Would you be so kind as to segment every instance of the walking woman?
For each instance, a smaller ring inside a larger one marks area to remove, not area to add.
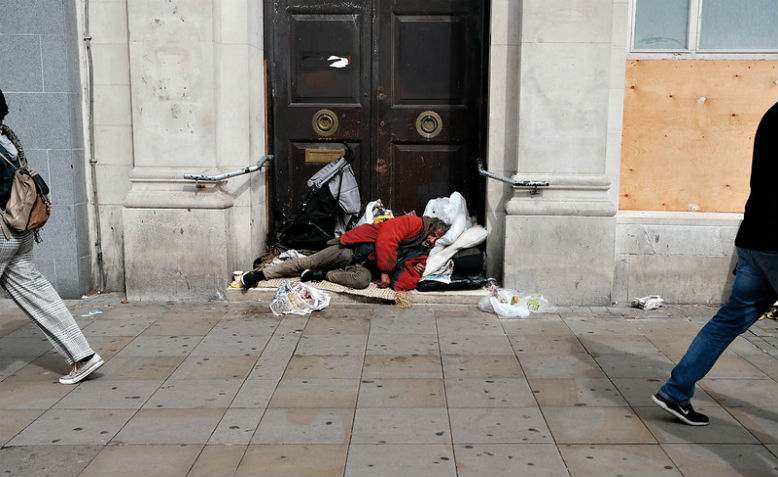
[[[63,384],[75,384],[84,379],[103,364],[103,359],[92,350],[77,323],[50,282],[39,272],[33,261],[32,249],[34,241],[34,232],[30,231],[20,232],[10,229],[8,239],[0,233],[0,285],[12,298],[16,303],[40,328],[56,350],[72,367],[70,373],[60,378],[59,382]],[[23,149],[16,135],[3,122],[9,110],[4,95],[0,89],[0,163],[0,209],[4,210],[9,199],[14,172],[25,159]]]

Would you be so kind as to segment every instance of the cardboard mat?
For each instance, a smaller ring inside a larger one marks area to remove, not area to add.
[[[320,290],[337,293],[347,294],[355,296],[389,302],[397,302],[397,292],[389,288],[378,288],[376,284],[372,282],[366,289],[356,289],[350,288],[324,280],[317,282],[306,282],[306,284]],[[270,280],[260,281],[256,288],[261,289],[277,289],[283,280],[288,280],[292,282],[299,281],[295,278],[279,278]]]

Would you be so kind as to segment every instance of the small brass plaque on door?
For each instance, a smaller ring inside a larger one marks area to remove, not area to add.
[[[340,158],[345,154],[345,150],[341,149],[305,149],[305,163],[330,163]]]

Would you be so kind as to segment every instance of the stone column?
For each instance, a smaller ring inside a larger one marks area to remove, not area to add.
[[[130,190],[124,203],[126,289],[129,299],[200,299],[221,297],[234,269],[249,267],[264,233],[263,224],[252,224],[252,207],[264,208],[264,178],[243,175],[218,184],[196,184],[183,178],[185,173],[216,174],[245,167],[255,163],[264,152],[262,126],[263,94],[261,39],[261,2],[257,0],[185,0],[163,2],[137,0],[128,3],[134,159]]]
[[[515,180],[548,180],[552,186],[533,195],[524,190],[515,190],[506,207],[504,284],[525,292],[540,292],[555,304],[609,304],[614,270],[614,235],[616,206],[611,199],[611,179],[606,172],[606,149],[608,138],[609,96],[609,71],[611,63],[612,0],[525,0],[522,8],[519,75],[518,150]]]

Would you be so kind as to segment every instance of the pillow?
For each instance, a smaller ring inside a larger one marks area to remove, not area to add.
[[[462,232],[459,236],[453,243],[434,255],[430,254],[427,259],[426,267],[423,276],[427,276],[435,272],[444,267],[448,260],[452,258],[454,254],[461,249],[473,247],[481,243],[486,239],[488,232],[485,228],[479,225],[475,225]]]

